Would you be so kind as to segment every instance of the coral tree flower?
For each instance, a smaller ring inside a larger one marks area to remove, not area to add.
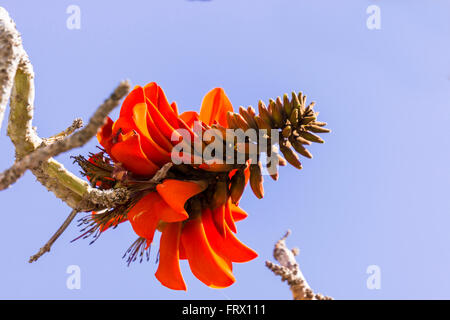
[[[246,213],[228,198],[225,203],[215,208],[202,207],[200,214],[194,214],[186,210],[186,202],[191,198],[204,192],[208,186],[207,182],[200,180],[183,181],[170,178],[157,185],[156,190],[146,194],[135,203],[127,213],[127,218],[136,234],[145,239],[147,247],[152,243],[156,229],[161,231],[159,263],[155,276],[166,287],[177,290],[187,290],[180,269],[179,260],[187,259],[192,273],[201,281],[212,288],[225,288],[236,282],[232,270],[232,262],[246,262],[255,258],[257,254],[238,240],[235,235],[236,231],[235,223],[247,217]],[[187,129],[192,132],[195,120],[207,126],[218,124],[227,129],[227,112],[234,110],[222,88],[213,89],[204,97],[200,114],[192,111],[178,114],[176,102],[169,103],[162,89],[155,83],[150,83],[143,87],[138,86],[126,97],[121,108],[119,117],[115,122],[108,118],[105,124],[99,131],[97,136],[99,141],[114,163],[119,165],[136,176],[150,178],[165,164],[171,162],[171,150],[179,141],[172,141],[173,136],[177,136],[179,129]],[[229,176],[233,176],[234,172],[230,171]],[[108,225],[100,231],[107,229]]]

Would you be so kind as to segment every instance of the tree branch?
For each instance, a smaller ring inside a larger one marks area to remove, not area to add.
[[[71,212],[60,227],[44,246],[40,248],[40,250],[34,255],[30,257],[29,262],[30,263],[31,263],[38,260],[45,253],[50,251],[51,247],[53,244],[62,234],[70,224],[73,220],[78,212],[78,211],[74,209]]]
[[[266,261],[266,266],[275,274],[281,276],[282,280],[287,282],[292,292],[294,300],[332,300],[331,297],[324,296],[321,294],[315,294],[310,287],[300,269],[295,257],[299,252],[298,248],[290,250],[286,245],[286,238],[290,235],[291,231],[289,229],[284,236],[275,244],[274,253],[274,257],[280,264],[280,266],[269,261]]]
[[[20,60],[24,53],[21,42],[21,38],[15,27],[15,22],[10,18],[8,13],[4,8],[0,7],[0,129],[2,124],[6,108],[11,92],[13,85],[13,80]]]
[[[130,91],[130,84],[126,81],[120,83],[111,95],[97,110],[91,118],[87,126],[72,135],[48,145],[37,149],[15,162],[13,166],[0,174],[0,191],[8,187],[19,179],[27,169],[35,168],[39,166],[39,164],[63,152],[82,146],[93,137],[104,122],[105,117],[107,116],[112,109],[119,105],[120,100]]]
[[[62,200],[72,208],[78,208],[82,211],[100,207],[110,203],[111,197],[116,197],[115,193],[103,193],[90,187],[88,183],[67,170],[64,166],[55,160],[51,156],[80,146],[96,133],[96,129],[103,123],[103,119],[110,110],[117,105],[120,99],[128,93],[129,86],[127,82],[122,83],[113,94],[94,115],[90,120],[90,124],[80,133],[72,135],[70,139],[64,137],[71,133],[72,128],[61,133],[50,139],[41,139],[32,125],[34,109],[34,75],[33,68],[23,47],[20,34],[16,29],[14,23],[5,9],[0,7],[0,119],[2,118],[8,100],[10,97],[10,109],[7,133],[14,145],[16,158],[20,164],[14,164],[12,168],[2,174],[2,188],[6,187],[19,178],[26,169],[30,169],[40,183]],[[43,150],[20,162],[23,158],[37,150]],[[38,166],[34,166],[34,160],[40,161]],[[123,191],[118,191],[118,198],[125,198],[119,195]]]

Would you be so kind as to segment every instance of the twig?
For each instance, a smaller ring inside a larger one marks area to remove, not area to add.
[[[130,91],[130,85],[128,81],[122,81],[110,96],[97,110],[91,118],[87,126],[70,136],[34,151],[14,163],[14,165],[0,174],[0,190],[5,189],[18,180],[24,173],[28,169],[37,167],[42,162],[63,152],[82,146],[94,136],[99,128],[104,122],[104,120],[111,110],[117,106],[122,98]]]
[[[56,240],[57,240],[70,224],[72,222],[76,215],[79,211],[78,211],[74,209],[65,220],[63,223],[55,233],[43,247],[41,247],[39,251],[34,255],[30,257],[29,262],[30,263],[31,263],[38,260],[45,253],[50,251],[51,247]]]
[[[43,143],[44,145],[48,145],[54,142],[62,139],[70,135],[74,132],[82,127],[83,127],[83,122],[81,118],[76,118],[70,126],[63,131],[55,135],[48,138],[43,138],[44,142]]]
[[[275,274],[281,276],[282,280],[287,282],[292,292],[294,300],[332,300],[331,297],[324,296],[321,294],[315,294],[310,287],[300,269],[295,257],[299,252],[298,248],[290,250],[286,245],[286,240],[292,231],[288,230],[284,236],[275,244],[274,253],[274,257],[280,264],[280,266],[269,261],[266,261],[266,266]]]
[[[168,162],[170,163],[167,163],[157,171],[150,181],[151,182],[156,184],[158,183],[167,176],[168,171],[172,168],[173,164],[174,163]]]

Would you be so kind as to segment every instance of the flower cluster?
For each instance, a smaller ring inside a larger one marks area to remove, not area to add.
[[[257,257],[256,252],[239,241],[236,236],[236,222],[246,218],[248,214],[237,205],[249,179],[253,191],[260,199],[263,195],[261,165],[258,157],[255,161],[247,157],[243,163],[206,163],[195,158],[200,156],[210,142],[202,142],[197,147],[191,143],[201,132],[212,128],[224,133],[228,129],[278,130],[282,134],[277,141],[272,141],[270,133],[256,139],[247,139],[243,142],[259,146],[264,142],[270,145],[268,153],[274,152],[271,145],[278,143],[288,162],[299,168],[298,158],[288,151],[290,142],[297,151],[306,156],[310,155],[302,145],[320,141],[308,129],[317,132],[328,132],[323,123],[318,123],[311,106],[305,107],[305,100],[301,95],[289,100],[271,102],[268,109],[260,103],[260,115],[256,115],[253,108],[240,109],[240,114],[234,113],[232,105],[221,87],[214,89],[205,96],[199,113],[191,111],[179,114],[176,102],[169,103],[162,89],[155,83],[150,83],[143,87],[137,86],[124,100],[118,120],[114,121],[108,118],[96,136],[103,149],[100,153],[92,154],[87,161],[82,157],[75,158],[92,185],[101,189],[124,187],[131,191],[132,197],[127,203],[93,213],[82,222],[88,224],[82,236],[86,237],[94,233],[98,236],[102,232],[127,220],[139,237],[127,252],[130,262],[147,252],[153,240],[156,230],[160,230],[159,264],[155,276],[166,287],[177,290],[187,290],[180,269],[179,260],[187,260],[193,274],[206,285],[215,288],[226,288],[235,282],[232,270],[232,263],[247,262]],[[192,163],[174,164],[177,157],[193,159]],[[246,153],[232,142],[231,147],[235,153]],[[278,154],[276,163],[282,165],[285,160]],[[179,144],[183,145],[182,152],[172,152]],[[229,147],[230,141],[218,139],[223,143]],[[193,128],[197,125],[201,128],[200,133]],[[155,179],[164,168],[164,175]],[[272,172],[272,178],[279,174]]]

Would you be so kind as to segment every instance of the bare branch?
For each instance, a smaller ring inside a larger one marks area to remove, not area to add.
[[[22,176],[27,169],[38,167],[40,163],[49,159],[54,156],[66,151],[82,146],[94,136],[99,128],[104,122],[105,118],[113,108],[119,105],[120,100],[130,91],[130,85],[128,81],[122,81],[110,96],[97,110],[91,118],[87,126],[74,134],[44,147],[38,149],[30,153],[14,163],[12,167],[0,174],[0,191],[8,187]]]
[[[266,261],[266,266],[275,274],[281,276],[282,280],[287,282],[292,292],[294,300],[330,300],[333,298],[324,296],[321,294],[315,294],[310,287],[300,269],[295,257],[300,251],[296,248],[291,250],[286,245],[286,240],[292,231],[288,230],[284,236],[275,244],[274,253],[274,257],[280,264],[280,266],[269,261]]]
[[[48,145],[56,141],[61,140],[66,137],[70,135],[77,130],[83,127],[83,122],[81,118],[76,118],[70,126],[63,131],[59,133],[48,138],[44,138],[43,145]]]
[[[19,63],[24,53],[22,48],[21,37],[8,13],[4,8],[0,7],[0,129],[2,124],[6,108],[11,92],[13,85],[13,80]]]
[[[110,189],[102,190],[91,188],[85,194],[81,202],[85,204],[79,204],[81,211],[91,211],[95,209],[98,210],[98,208],[112,208],[118,205],[122,204],[126,202],[130,199],[130,195],[129,191],[125,188]],[[95,205],[95,207],[91,206]]]
[[[78,211],[74,209],[71,212],[60,227],[44,246],[34,255],[30,257],[29,262],[30,263],[31,263],[38,260],[45,253],[50,251],[51,247],[53,244],[62,234],[70,224],[73,220],[78,212]]]

